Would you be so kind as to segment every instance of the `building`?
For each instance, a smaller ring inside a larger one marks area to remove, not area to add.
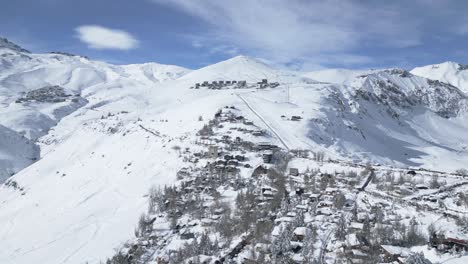
[[[289,170],[289,174],[292,176],[299,176],[299,172],[297,168],[290,168]]]
[[[267,153],[263,153],[262,158],[263,158],[263,162],[268,164],[271,163],[273,154],[270,152],[265,152]]]
[[[209,146],[208,149],[208,156],[211,158],[218,158],[219,153],[218,152],[218,146]]]
[[[252,174],[252,177],[258,177],[256,176],[266,175],[268,171],[269,170],[265,167],[261,165],[254,169],[254,170]]]

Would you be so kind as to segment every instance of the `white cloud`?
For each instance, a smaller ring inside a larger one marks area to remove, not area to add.
[[[241,51],[246,50],[258,57],[267,57],[278,62],[288,63],[292,60],[302,59],[312,63],[325,63],[329,60],[335,62],[340,55],[343,60],[351,64],[365,63],[371,60],[366,57],[354,55],[356,49],[379,47],[407,47],[421,44],[420,23],[416,16],[410,15],[402,5],[380,4],[372,5],[373,1],[341,0],[315,0],[311,1],[295,0],[242,0],[230,1],[208,0],[152,0],[159,3],[170,5],[200,19],[208,24],[207,30],[203,36],[197,36],[197,46],[205,46],[213,50],[213,46],[234,47]]]
[[[108,28],[96,25],[83,25],[75,29],[78,35],[78,37],[82,42],[87,44],[89,48],[96,49],[109,49],[128,50],[136,48],[138,45],[138,40],[130,34],[122,30]]]

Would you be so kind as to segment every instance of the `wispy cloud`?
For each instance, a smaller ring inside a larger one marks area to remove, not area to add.
[[[204,44],[208,45],[233,46],[240,50],[254,51],[256,55],[269,57],[279,61],[287,62],[292,59],[306,58],[317,62],[317,58],[323,62],[327,56],[334,61],[338,55],[343,56],[343,60],[356,63],[367,62],[371,59],[351,54],[358,46],[373,45],[400,47],[414,46],[420,44],[420,35],[418,31],[418,21],[409,16],[405,16],[404,12],[393,6],[379,7],[364,3],[365,1],[341,0],[308,1],[294,0],[289,1],[277,0],[247,0],[227,1],[205,0],[152,0],[157,2],[173,6],[203,20],[209,25],[209,29],[205,32],[204,41],[196,40],[197,46]]]
[[[78,37],[83,43],[87,44],[89,48],[94,49],[107,49],[128,50],[136,48],[138,45],[138,40],[129,33],[122,30],[116,29],[112,29],[96,25],[83,25],[75,29]]]

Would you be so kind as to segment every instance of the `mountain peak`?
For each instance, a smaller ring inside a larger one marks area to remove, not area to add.
[[[4,38],[0,37],[0,48],[4,48],[12,50],[19,52],[27,53],[31,53],[29,51],[16,44],[12,42],[6,38]]]
[[[414,68],[411,73],[427,78],[447,83],[457,87],[463,92],[468,93],[468,65],[463,65],[463,64],[451,61],[446,61],[446,62]]]

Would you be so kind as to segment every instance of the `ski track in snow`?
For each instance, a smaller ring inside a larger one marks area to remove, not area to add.
[[[278,139],[288,151],[290,148],[283,138],[282,138],[280,134],[276,132],[276,131],[257,111],[252,107],[244,97],[239,94],[237,94],[237,95],[246,105],[264,124],[268,127],[271,132],[275,134],[275,135]]]

